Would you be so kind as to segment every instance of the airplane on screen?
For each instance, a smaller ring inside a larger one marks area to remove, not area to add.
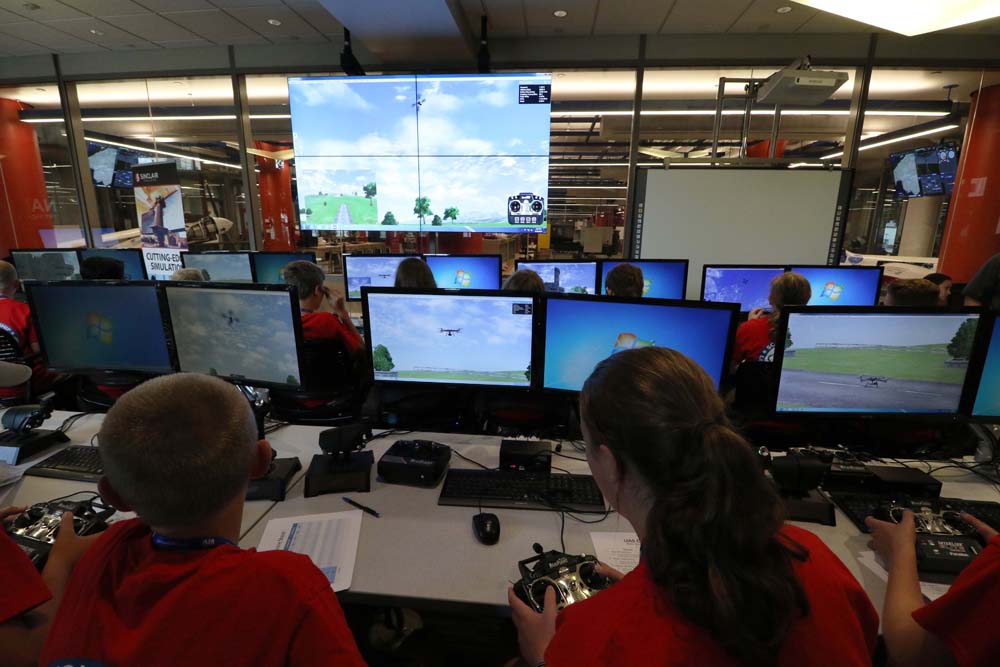
[[[455,329],[448,329],[442,328],[438,331],[445,334],[450,337],[454,336],[456,334],[461,332],[461,328]]]
[[[228,313],[221,313],[220,317],[227,321],[229,327],[233,327],[235,323],[236,324],[240,323],[239,319],[232,310],[229,310]]]
[[[872,388],[879,388],[880,383],[885,383],[889,381],[889,378],[880,376],[860,375],[859,380],[862,386]]]

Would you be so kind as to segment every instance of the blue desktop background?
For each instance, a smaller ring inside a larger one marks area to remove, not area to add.
[[[639,340],[637,347],[650,340],[655,346],[672,348],[685,354],[701,365],[718,386],[724,364],[731,317],[730,311],[689,307],[619,303],[594,300],[550,299],[547,303],[544,378],[544,388],[579,391],[597,363],[611,355],[621,334],[634,334]]]
[[[143,371],[170,373],[171,367],[155,286],[88,285],[71,287],[49,286],[30,286],[34,303],[34,312],[50,366],[63,369],[91,369]]]
[[[773,279],[784,272],[783,267],[775,268],[706,268],[703,301],[740,303],[742,312],[748,312],[756,308],[769,308],[770,283]]]
[[[880,289],[878,268],[856,268],[834,267],[802,268],[793,266],[791,270],[806,277],[811,285],[812,297],[807,305],[814,306],[870,306],[875,305]],[[832,291],[827,290],[827,283],[833,283]],[[838,297],[837,292],[838,287],[840,292]],[[829,293],[824,295],[824,290]]]
[[[642,296],[652,298],[685,299],[684,289],[687,266],[685,262],[668,263],[654,262],[644,262],[640,260],[626,262],[620,261],[613,262],[605,260],[602,264],[602,273],[600,283],[600,293],[605,294],[604,286],[607,275],[615,266],[625,263],[636,265],[642,270],[647,289]]]
[[[303,253],[253,253],[252,258],[256,273],[256,283],[261,284],[284,284],[283,268],[293,261],[307,261],[315,263],[315,254],[308,252]]]
[[[345,263],[347,284],[346,286],[348,299],[361,300],[361,287],[365,286],[382,287],[393,287],[395,282],[395,274],[399,264],[408,257],[389,257],[374,255],[345,255],[343,259]]]
[[[522,262],[517,262],[517,269],[530,269],[539,274],[546,286],[546,291],[558,293],[580,293],[594,295],[597,277],[597,262],[567,263]],[[560,283],[557,289],[554,284],[554,271],[557,267],[560,271]]]
[[[979,417],[1000,417],[1000,318],[996,318],[994,325],[989,349],[973,410],[973,415]]]
[[[223,253],[215,254],[181,253],[182,262],[185,267],[200,268],[208,272],[208,280],[212,282],[252,282],[252,276],[250,264],[249,253]]]
[[[500,258],[487,256],[475,257],[441,256],[426,256],[426,260],[433,273],[438,289],[483,289],[496,290],[500,288]]]
[[[145,273],[141,250],[96,249],[90,248],[81,250],[81,261],[93,257],[105,257],[121,261],[124,265],[125,274],[124,279],[133,281],[145,279]]]

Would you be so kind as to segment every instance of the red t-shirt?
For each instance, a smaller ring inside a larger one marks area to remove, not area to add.
[[[23,354],[27,356],[33,353],[32,345],[38,341],[36,331],[29,306],[10,297],[0,296],[0,328],[13,336],[19,343]],[[39,359],[33,366],[32,388],[36,391],[43,391],[48,383],[44,366]],[[20,396],[24,394],[24,387],[0,388],[0,397],[7,398]]]
[[[256,667],[307,665],[350,667],[365,665],[326,577],[304,556],[283,551],[259,552],[228,545],[207,549],[177,551],[154,549],[149,528],[137,519],[113,524],[77,563],[41,654],[40,666],[57,667],[85,664],[89,667],[124,667],[252,665]]]
[[[960,667],[994,667],[1000,664],[1000,636],[996,631],[996,623],[1000,615],[1000,535],[989,542],[978,557],[963,570],[945,595],[914,612],[913,617],[921,626],[948,646]]]
[[[738,327],[736,334],[733,352],[732,365],[735,366],[745,361],[773,361],[773,342],[771,338],[772,328],[768,317],[766,316],[745,322]]]
[[[352,354],[356,353],[361,346],[361,338],[340,321],[336,315],[328,312],[302,311],[301,316],[304,340],[309,341],[334,340],[343,344],[348,352]]]
[[[548,667],[574,666],[631,667],[646,665],[661,667],[735,667],[740,664],[725,652],[709,632],[685,620],[666,600],[661,590],[650,578],[647,566],[643,563],[619,582],[595,596],[567,607],[557,618],[557,631],[545,654]],[[813,534],[793,526],[785,526],[782,533],[809,551],[806,562],[795,561],[795,570],[809,601],[810,613],[792,627],[781,650],[778,664],[782,667],[870,667],[879,625],[878,615],[864,591],[840,560]]]
[[[4,623],[46,602],[51,598],[51,594],[38,572],[19,545],[12,541],[4,530],[0,527],[0,623]]]

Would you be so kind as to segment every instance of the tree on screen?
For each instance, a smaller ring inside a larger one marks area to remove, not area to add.
[[[377,193],[377,186],[375,182],[371,182],[363,186],[363,190],[365,194],[365,197],[369,200],[370,206],[373,206],[373,199]]]
[[[977,319],[968,319],[961,325],[953,338],[947,347],[947,351],[953,359],[968,359],[971,353],[977,327]]]
[[[791,334],[790,329],[786,329],[785,345],[785,349],[789,349],[789,348],[793,347],[793,342]]]
[[[398,225],[398,222],[391,211],[386,213],[381,224],[384,225]]]
[[[441,226],[443,225],[442,218],[438,215],[434,215],[432,221],[432,226]]]
[[[373,349],[373,366],[376,371],[385,372],[391,371],[395,366],[390,353],[384,345],[380,344]]]
[[[432,215],[432,212],[430,208],[430,200],[426,197],[419,197],[415,199],[415,204],[413,212],[420,220],[422,225],[426,216]]]
[[[459,209],[455,207],[449,207],[444,210],[443,219],[445,220],[449,220],[457,221],[459,213]]]

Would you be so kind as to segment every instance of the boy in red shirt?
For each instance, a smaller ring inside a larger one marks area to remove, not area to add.
[[[103,497],[119,509],[135,511],[140,518],[114,523],[76,566],[39,661],[45,667],[92,666],[124,667],[249,665],[271,667],[318,664],[351,667],[364,665],[327,578],[305,556],[283,551],[258,552],[237,547],[248,480],[265,474],[272,457],[268,442],[259,440],[250,405],[236,388],[208,375],[176,374],[149,380],[121,397],[106,415],[98,439],[105,475],[98,486]]]
[[[770,286],[769,301],[771,309],[770,315],[762,307],[750,311],[747,322],[740,325],[737,330],[733,350],[732,365],[734,369],[745,361],[773,362],[775,343],[773,339],[775,328],[780,318],[782,307],[807,304],[811,296],[811,288],[807,279],[799,273],[786,272],[773,279]]]
[[[286,284],[294,287],[300,302],[301,319],[304,339],[308,341],[330,340],[340,342],[351,355],[355,354],[361,348],[362,340],[348,313],[344,297],[331,291],[324,286],[325,275],[319,265],[306,261],[293,261],[286,266],[283,273]],[[332,303],[334,313],[318,311],[325,298]]]
[[[30,309],[27,305],[13,298],[20,285],[16,268],[8,262],[0,260],[0,328],[12,336],[18,342],[25,357],[39,353],[40,348]],[[40,360],[33,365],[32,390],[36,393],[43,393],[51,381]],[[9,398],[23,395],[23,388],[5,388],[0,388],[0,397]]]
[[[888,580],[882,619],[884,637],[889,658],[896,667],[994,667],[1000,664],[1000,638],[995,627],[1000,611],[1000,535],[989,526],[966,513],[961,517],[975,527],[987,543],[980,555],[959,574],[946,594],[926,605],[919,587],[915,546],[916,534],[913,514],[907,510],[898,525],[868,517],[866,523],[871,531],[872,545],[888,568]]]

